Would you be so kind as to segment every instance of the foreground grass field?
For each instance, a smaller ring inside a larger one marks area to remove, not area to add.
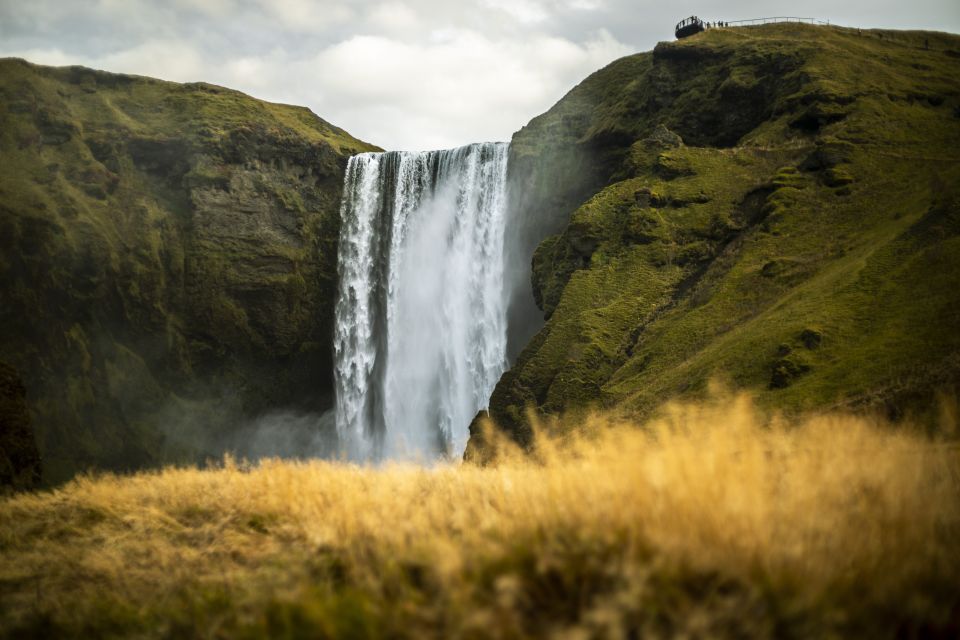
[[[673,409],[641,431],[593,417],[579,438],[541,438],[532,458],[501,448],[497,464],[367,468],[335,463],[267,461],[253,467],[227,461],[217,470],[169,469],[127,477],[83,477],[54,492],[20,495],[0,500],[0,635],[12,637],[511,637],[550,635],[565,637],[930,637],[956,637],[960,620],[960,452],[951,444],[861,418],[823,415],[792,425],[760,417],[747,397]],[[956,427],[956,411],[944,404],[943,425],[948,432]]]

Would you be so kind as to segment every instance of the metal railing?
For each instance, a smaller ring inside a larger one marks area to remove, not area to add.
[[[814,18],[792,17],[782,17],[777,17],[757,18],[753,19],[730,21],[722,21],[722,25],[737,26],[747,26],[786,22],[816,24],[817,25],[830,25],[830,20],[824,21]]]
[[[683,27],[695,24],[702,25],[704,21],[694,16],[688,18],[681,21],[676,25],[675,29],[679,29]]]

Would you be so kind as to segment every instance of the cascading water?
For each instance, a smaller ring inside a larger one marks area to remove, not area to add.
[[[508,143],[483,143],[445,151],[365,153],[350,158],[344,184],[338,270],[340,279],[335,332],[336,421],[341,451],[354,461],[390,458],[432,459],[442,455],[460,455],[466,446],[469,422],[486,403],[506,364],[506,305],[503,278]]]

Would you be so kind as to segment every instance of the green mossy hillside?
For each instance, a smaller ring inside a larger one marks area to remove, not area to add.
[[[43,459],[45,480],[56,483],[87,467],[126,469],[213,453],[237,422],[268,407],[330,402],[332,310],[336,291],[336,250],[343,169],[349,154],[374,149],[302,108],[260,101],[235,91],[203,83],[179,84],[76,67],[50,69],[15,59],[0,59],[0,355],[22,376]]]
[[[713,30],[615,62],[587,79],[552,109],[515,135],[513,178],[526,227],[537,228],[537,219],[565,218],[565,228],[541,241],[532,258],[533,291],[547,322],[496,387],[489,407],[492,419],[522,440],[530,437],[524,413],[529,405],[545,413],[575,412],[602,405],[642,416],[667,399],[702,394],[711,378],[755,391],[764,405],[788,411],[881,404],[893,416],[927,405],[938,390],[956,390],[960,359],[960,38],[946,34],[855,30],[804,25],[771,25],[762,27]],[[578,172],[572,159],[598,167],[593,173]]]

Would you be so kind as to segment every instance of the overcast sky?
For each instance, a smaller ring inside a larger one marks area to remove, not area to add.
[[[547,109],[583,77],[620,56],[650,49],[660,40],[672,39],[673,23],[693,13],[707,19],[731,20],[778,15],[800,15],[852,26],[933,29],[960,33],[960,0],[752,2],[743,1],[511,0],[0,0],[0,56],[19,56],[40,64],[81,64],[105,70],[140,74],[178,81],[205,81],[236,88],[262,99],[303,105],[360,138],[389,149],[445,148],[482,140],[505,140],[531,118]]]

